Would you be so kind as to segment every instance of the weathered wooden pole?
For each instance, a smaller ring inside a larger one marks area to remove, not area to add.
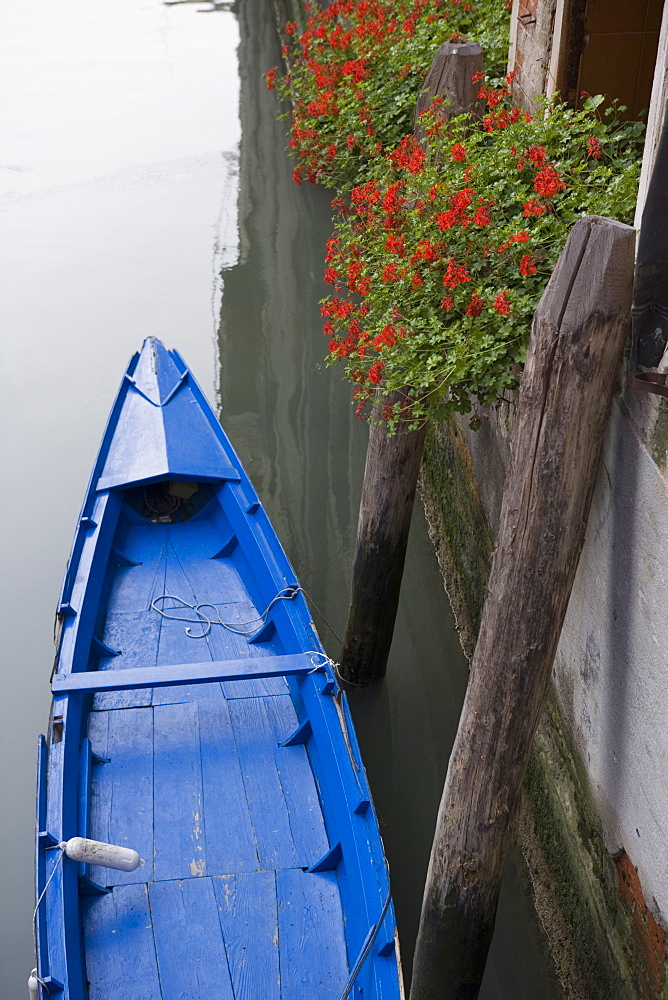
[[[395,623],[409,531],[426,428],[410,431],[400,429],[390,436],[380,421],[371,425],[354,559],[349,616],[341,654],[340,674],[351,683],[369,685],[384,678]],[[446,116],[476,110],[478,86],[470,79],[483,65],[482,51],[476,43],[454,41],[443,44],[438,50],[416,106],[414,132],[417,142],[422,138],[418,114],[440,95],[450,101],[442,113]],[[379,416],[383,403],[402,401],[411,394],[409,388],[387,396],[375,412]]]
[[[589,216],[576,223],[535,314],[526,364],[520,390],[517,420],[492,569],[465,702],[446,778],[426,882],[410,1000],[476,1000],[493,931],[507,844],[519,809],[520,791],[535,731],[545,702],[550,675],[583,541],[607,417],[629,325],[633,278],[635,230],[612,220]]]

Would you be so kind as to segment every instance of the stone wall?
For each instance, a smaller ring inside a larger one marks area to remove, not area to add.
[[[536,899],[569,997],[632,998],[666,996],[664,923],[668,908],[668,786],[665,780],[668,738],[665,720],[668,703],[668,621],[663,609],[668,603],[668,571],[661,562],[668,554],[667,403],[628,390],[616,396],[607,432],[584,547],[554,667],[551,702],[539,729],[527,778],[527,796],[521,839],[536,885]],[[430,431],[420,487],[465,648],[471,654],[477,630],[510,451],[515,403],[512,399],[500,409],[485,412],[481,430],[473,432],[462,417]]]

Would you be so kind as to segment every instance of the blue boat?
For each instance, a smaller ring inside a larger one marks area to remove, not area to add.
[[[31,995],[69,1000],[342,1000],[393,1000],[401,995],[395,920],[381,838],[347,702],[314,628],[303,592],[256,494],[216,416],[179,354],[151,337],[131,360],[112,410],[82,509],[57,613],[57,654],[52,680],[53,705],[47,737],[39,737],[35,925],[38,965],[30,981]]]

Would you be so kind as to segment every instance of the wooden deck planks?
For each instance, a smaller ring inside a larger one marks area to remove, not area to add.
[[[135,612],[111,613],[107,615],[102,639],[107,646],[115,651],[119,651],[121,655],[99,659],[98,670],[115,670],[156,665],[161,622],[159,616],[152,610]],[[93,709],[97,711],[118,708],[147,706],[151,704],[151,690],[107,692],[95,695]]]
[[[229,706],[250,814],[255,832],[261,868],[307,867],[319,860],[327,846],[323,820],[312,774],[306,775],[304,767],[305,755],[304,747],[280,748],[278,742],[296,728],[297,720],[291,700],[286,696],[266,699],[236,699],[229,702]],[[308,782],[299,790],[297,781],[303,778]],[[280,711],[280,726],[277,726],[276,710]]]
[[[150,609],[152,600],[165,592],[166,553],[167,525],[143,525],[130,528],[122,546],[125,555],[137,563],[135,566],[119,568],[116,572],[107,605],[107,613],[142,611]]]
[[[209,997],[218,1000],[235,1000],[218,914],[218,905],[210,877],[158,882],[149,885],[149,895],[158,966],[163,1000],[202,1000]]]
[[[275,738],[264,700],[248,698],[230,701],[229,705],[249,809],[255,833],[261,869],[296,866],[302,863],[298,857],[292,837],[287,807],[274,759]]]
[[[171,621],[163,621],[158,651],[158,663],[166,665],[204,662],[212,659],[211,651],[206,637],[201,639],[190,638],[185,632],[183,624]],[[154,706],[187,701],[196,701],[201,698],[212,697],[220,697],[220,686],[217,681],[209,685],[177,685],[153,689],[152,702]]]
[[[338,881],[334,873],[315,875],[295,869],[208,878],[191,878],[117,887],[106,896],[84,898],[82,903],[90,1000],[107,1000],[112,996],[130,1000],[196,1000],[210,996],[222,1000],[337,1000],[347,980],[348,972]]]
[[[327,852],[329,845],[314,779],[304,746],[280,747],[280,743],[296,728],[296,714],[288,696],[225,701],[218,686],[213,686],[215,696],[192,702],[96,712],[90,715],[89,733],[94,751],[110,762],[94,766],[91,797],[90,835],[95,839],[129,846],[139,851],[148,865],[129,873],[93,868],[90,877],[103,885],[244,872],[283,867],[310,867]]]
[[[235,1000],[281,1000],[278,927],[275,871],[268,871],[212,879],[218,906],[218,915],[224,938],[233,983]]]
[[[94,839],[131,848],[138,851],[147,864],[130,873],[99,867],[91,867],[90,879],[104,886],[146,882],[151,876],[153,853],[153,710],[149,708],[130,708],[100,713],[92,713],[89,719],[89,735],[94,753],[109,759],[108,763],[93,764],[91,787],[90,836]]]
[[[206,871],[205,840],[198,706],[196,702],[154,706],[154,800],[155,820],[154,843],[154,879],[159,880],[204,875]]]
[[[277,888],[282,1000],[339,1000],[348,978],[344,925],[336,873],[309,874],[300,870],[277,871]]]
[[[163,996],[160,986],[151,917],[146,884],[117,886],[111,893],[103,896],[83,897],[82,902],[83,925],[86,944],[86,969],[89,982],[88,1000],[156,1000]]]
[[[194,1000],[211,995],[226,1000],[309,1000],[338,996],[348,977],[338,882],[335,873],[309,874],[301,870],[318,861],[330,847],[305,746],[280,747],[298,724],[285,678],[270,679],[96,694],[88,728],[94,751],[111,761],[94,767],[91,801],[91,837],[137,848],[148,864],[131,874],[93,868],[90,876],[100,884],[116,886],[109,895],[84,900],[91,1000],[114,994],[109,984],[138,980],[131,1000]],[[155,597],[170,592],[192,603],[210,598],[210,588],[237,573],[230,560],[214,568],[198,560],[213,543],[207,528],[189,537],[183,525],[172,548],[164,545],[158,572],[140,581],[137,567],[122,570],[114,609],[109,612],[103,640],[123,655],[99,662],[102,669],[273,655],[270,644],[250,644],[247,638],[214,625],[208,637],[193,640],[184,633],[185,623],[167,621],[145,607]],[[221,620],[240,623],[258,614],[240,585],[233,600],[218,604]],[[135,970],[128,975],[125,949],[131,950]],[[152,707],[136,700],[151,696]]]
[[[158,649],[158,662],[165,665],[205,661],[212,658],[208,637],[196,638],[190,636],[185,632],[186,627],[192,628],[196,636],[200,631],[200,626],[163,618]],[[219,684],[214,684],[204,690],[198,690],[198,686],[188,685],[154,689],[152,703],[158,705],[189,700],[195,701],[199,698],[208,696]],[[184,617],[196,618],[195,613],[185,609],[182,613]]]
[[[272,649],[259,644],[251,644],[247,636],[233,632],[220,626],[213,626],[210,637],[212,655],[217,659],[242,657],[246,655],[250,657],[271,656],[274,652],[279,653],[284,651],[278,648]],[[226,698],[259,697],[288,693],[289,688],[284,678],[268,678],[255,680],[226,682],[222,685]],[[250,628],[242,624],[256,618],[260,614],[246,594],[244,601],[234,604],[217,605],[216,609],[221,620],[230,623],[236,628]]]
[[[129,873],[94,868],[90,876],[101,884],[126,884],[151,878],[158,880],[286,867],[308,867],[321,858],[329,846],[312,771],[303,746],[282,747],[278,744],[297,726],[290,698],[240,699],[227,704],[218,691],[216,699],[92,713],[88,730],[95,752],[111,759],[107,764],[94,765],[91,802],[91,837],[132,847],[146,860],[148,867]]]
[[[300,867],[310,866],[320,860],[330,847],[325,827],[317,789],[310,762],[304,745],[285,747],[280,746],[297,728],[297,719],[291,699],[287,697],[266,699],[265,709],[273,731],[274,743],[274,759],[285,801],[293,840]]]
[[[219,697],[202,700],[199,704],[202,785],[205,822],[205,847],[206,869],[208,874],[226,874],[236,872],[254,872],[260,867],[254,834],[228,706],[218,690]]]
[[[219,601],[224,598],[229,603],[241,602],[247,597],[247,593],[233,560],[229,558],[215,558],[223,545],[229,540],[230,532],[229,527],[223,532],[212,523],[203,520],[171,525],[170,544],[175,555],[187,569],[190,585],[198,601]]]
[[[191,604],[196,604],[200,601],[208,599],[205,595],[199,596],[191,578],[194,574],[198,559],[193,560],[191,555],[182,550],[183,560],[175,549],[173,543],[175,525],[170,527],[170,532],[167,543],[167,557],[164,593],[177,597]]]

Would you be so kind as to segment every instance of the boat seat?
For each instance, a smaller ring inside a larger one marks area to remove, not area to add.
[[[248,657],[241,659],[121,669],[90,671],[54,675],[51,686],[53,695],[101,692],[163,687],[176,685],[234,681],[305,674],[323,667],[324,663],[314,663],[314,653],[298,653],[274,656]]]

